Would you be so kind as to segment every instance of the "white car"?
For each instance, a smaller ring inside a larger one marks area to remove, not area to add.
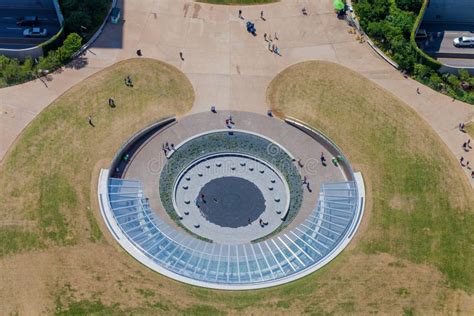
[[[469,37],[463,36],[454,39],[453,43],[455,47],[474,47],[474,37]]]
[[[36,27],[32,28],[28,28],[23,31],[23,35],[26,37],[43,37],[47,36],[47,29],[45,28],[41,28]]]

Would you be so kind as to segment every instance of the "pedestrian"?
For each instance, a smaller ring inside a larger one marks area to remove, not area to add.
[[[459,131],[464,132],[465,132],[464,127],[465,129],[465,125],[463,122],[459,123],[459,127],[458,125]]]
[[[142,56],[142,52],[141,49],[138,49],[136,52],[137,55],[141,57]]]
[[[183,53],[181,50],[179,54],[180,56],[180,58],[183,62],[184,60]]]
[[[242,14],[242,10],[239,10],[238,13],[238,17],[241,19],[243,19]]]
[[[274,38],[276,40],[278,40],[277,34],[275,31]]]
[[[467,147],[471,149],[472,148],[470,144],[471,140],[469,139],[467,142]]]
[[[297,162],[299,167],[302,168],[304,166],[302,162],[302,160],[300,157]]]
[[[235,124],[231,115],[229,115],[228,119],[230,124]]]
[[[325,165],[326,167],[326,159],[323,152],[321,152],[320,160],[324,167]]]
[[[110,107],[114,108],[115,106],[115,102],[113,98],[111,96],[108,101]]]
[[[165,144],[165,148],[168,150],[170,150],[169,145],[169,144],[167,141]]]
[[[467,169],[470,170],[471,170],[471,169],[469,165],[469,161],[467,161],[466,164]]]
[[[260,16],[263,21],[265,21],[264,15],[264,11],[261,11],[261,12]]]
[[[173,150],[175,150],[173,142],[170,146],[171,146],[171,150],[175,151]]]
[[[419,87],[417,87],[417,91],[416,89],[417,94],[421,94],[420,91]]]
[[[308,181],[306,185],[308,191],[311,192],[312,192],[312,189],[310,188],[310,184]]]
[[[229,121],[227,118],[225,121],[227,127],[229,127]]]
[[[264,33],[264,40],[267,41],[267,33]]]
[[[216,107],[215,106],[211,106],[211,111],[212,113],[216,113]]]
[[[88,117],[88,122],[90,126],[95,127],[94,123],[92,121],[92,117],[90,114]]]
[[[307,176],[304,176],[303,180],[303,184],[307,184]]]
[[[274,50],[275,54],[279,55],[280,56],[281,56],[280,51],[280,50],[276,45]]]
[[[464,142],[462,146],[465,152],[466,150],[466,152],[470,150],[467,149],[467,142]]]
[[[260,217],[259,222],[260,226],[263,227],[264,226],[263,221]]]
[[[471,178],[473,178],[474,180],[474,170],[472,171],[471,172]]]
[[[460,160],[461,167],[462,165],[464,168],[464,162],[463,164],[464,160],[464,157],[461,157]]]
[[[302,8],[302,13],[303,15],[307,15],[307,11],[305,7]]]

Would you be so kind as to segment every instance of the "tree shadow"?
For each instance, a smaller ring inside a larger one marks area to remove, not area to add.
[[[65,64],[65,68],[78,70],[83,68],[87,66],[88,64],[88,58],[83,55],[81,55],[77,57],[72,61],[66,65]]]

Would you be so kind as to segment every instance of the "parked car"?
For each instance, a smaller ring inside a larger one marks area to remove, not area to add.
[[[26,37],[43,37],[47,36],[47,29],[45,28],[40,28],[37,27],[33,28],[28,28],[23,31],[23,35]]]
[[[18,18],[16,24],[20,26],[35,26],[39,24],[39,20],[37,16],[26,16]]]
[[[424,41],[428,39],[428,35],[426,31],[427,30],[421,29],[419,29],[416,34],[415,37],[415,41]]]
[[[455,47],[474,47],[474,37],[470,37],[462,36],[464,37],[459,37],[454,39],[453,43]]]

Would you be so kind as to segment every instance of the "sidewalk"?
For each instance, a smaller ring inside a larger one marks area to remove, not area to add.
[[[355,35],[348,33],[346,23],[337,19],[330,1],[303,1],[297,5],[294,0],[284,0],[278,3],[258,6],[242,7],[244,20],[238,18],[238,7],[209,5],[180,0],[132,1],[124,0],[122,11],[124,22],[122,29],[110,24],[84,57],[87,64],[81,69],[67,69],[51,75],[48,81],[37,80],[18,86],[0,89],[0,160],[4,157],[8,149],[27,124],[50,103],[74,85],[100,70],[121,60],[135,57],[136,50],[141,49],[144,57],[158,59],[178,67],[188,76],[195,90],[196,98],[192,113],[207,111],[212,104],[222,110],[238,110],[265,113],[268,107],[266,103],[266,90],[269,83],[280,71],[293,64],[308,60],[325,60],[343,65],[361,74],[380,85],[410,105],[435,130],[458,160],[463,152],[461,146],[467,135],[458,132],[457,127],[460,121],[470,121],[474,115],[474,106],[457,101],[431,90],[410,79],[404,79],[402,75],[380,58],[368,45],[356,42]],[[264,32],[273,36],[276,31],[279,39],[272,41],[281,49],[282,57],[268,51],[267,43],[263,39]],[[251,36],[245,29],[245,24],[249,19],[256,24],[257,37]],[[301,9],[305,5],[309,16],[302,16]],[[264,10],[266,21],[260,19],[260,10]],[[473,151],[465,159],[474,161]],[[180,60],[179,51],[183,51],[184,60]],[[421,95],[416,94],[416,87],[420,87]]]

